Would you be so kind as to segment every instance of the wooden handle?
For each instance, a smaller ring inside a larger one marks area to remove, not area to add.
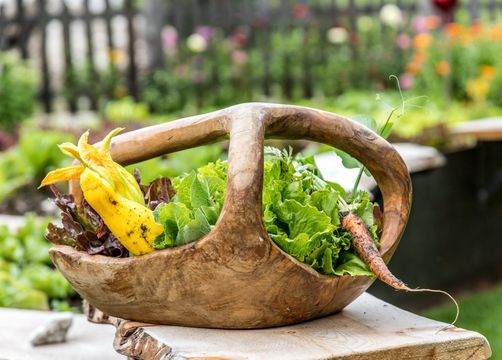
[[[335,147],[348,153],[360,161],[371,172],[380,188],[384,202],[384,221],[380,252],[386,261],[391,257],[404,231],[411,208],[411,180],[406,165],[395,149],[384,139],[365,127],[345,117],[332,113],[302,107],[270,105],[266,111],[269,116],[267,123],[267,137],[282,137],[292,139],[306,139],[320,142]]]
[[[381,240],[381,252],[385,259],[389,259],[396,247],[403,232],[409,215],[411,204],[411,181],[406,166],[400,156],[387,141],[358,123],[339,115],[303,107],[271,104],[252,103],[235,106],[209,114],[201,115],[146,128],[117,136],[112,143],[111,152],[115,161],[125,164],[141,161],[171,152],[185,149],[215,141],[230,135],[227,194],[220,220],[239,221],[247,224],[244,228],[252,228],[251,224],[263,227],[261,219],[263,172],[263,146],[264,138],[306,139],[321,142],[349,153],[366,166],[375,178],[382,192],[384,203],[384,227]],[[79,188],[74,185],[71,190],[73,194],[78,196]]]

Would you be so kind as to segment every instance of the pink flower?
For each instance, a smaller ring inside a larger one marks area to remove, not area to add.
[[[235,46],[240,47],[244,47],[247,43],[248,39],[245,33],[241,31],[237,31],[230,36],[231,43]]]
[[[413,75],[408,73],[403,73],[399,78],[400,87],[404,90],[410,89],[413,85],[414,81],[414,79]]]
[[[308,5],[299,3],[301,4],[295,4],[292,10],[293,17],[296,19],[303,19],[307,17],[308,16],[310,11]]]
[[[168,25],[168,26],[163,27],[161,34],[162,42],[163,45],[165,49],[171,49],[176,47],[178,39],[178,34],[177,30],[173,27]]]
[[[232,52],[232,61],[237,65],[242,65],[246,64],[248,60],[248,56],[246,52],[242,50],[236,50]]]
[[[396,38],[396,44],[399,48],[404,50],[405,49],[409,48],[411,45],[411,39],[407,34],[401,33],[403,34],[399,34]]]
[[[198,34],[203,37],[206,42],[209,42],[211,39],[214,33],[214,29],[212,27],[208,26],[198,26],[195,31],[196,34]]]
[[[411,27],[414,33],[421,33],[426,31],[428,30],[427,21],[425,17],[421,16],[414,16],[411,22]]]

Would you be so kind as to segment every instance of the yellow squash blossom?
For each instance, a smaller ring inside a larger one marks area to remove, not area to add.
[[[134,177],[121,166],[112,160],[110,153],[111,138],[123,129],[119,128],[110,132],[101,143],[99,149],[88,143],[89,131],[85,132],[80,138],[77,145],[66,143],[59,145],[60,150],[65,154],[78,160],[81,165],[67,167],[49,172],[42,182],[40,187],[62,181],[75,180],[80,180],[82,191],[85,199],[90,205],[101,217],[106,225],[122,244],[134,255],[146,254],[153,251],[152,243],[157,236],[163,233],[163,227],[155,222],[152,211],[146,207],[142,191]]]

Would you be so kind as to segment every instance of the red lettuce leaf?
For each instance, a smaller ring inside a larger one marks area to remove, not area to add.
[[[84,198],[78,205],[73,196],[69,194],[61,194],[55,185],[49,186],[55,197],[54,201],[61,211],[61,220],[62,226],[53,223],[49,224],[46,235],[46,239],[52,243],[59,245],[68,245],[84,251],[90,254],[100,254],[115,257],[125,257],[129,256],[128,251],[109,230],[100,216],[88,203]],[[154,210],[162,202],[169,202],[176,193],[171,181],[166,177],[159,178],[147,185],[141,184],[141,177],[139,172],[136,168],[134,175],[143,193],[145,201],[148,205],[150,209]]]
[[[61,215],[62,227],[53,223],[49,224],[46,239],[52,243],[60,245],[68,245],[85,251],[90,254],[99,254],[116,257],[125,257],[129,255],[127,250],[108,229],[99,215],[92,208],[84,199],[78,207],[73,196],[61,194],[55,186],[51,184],[51,189],[55,196],[55,204],[62,210]]]

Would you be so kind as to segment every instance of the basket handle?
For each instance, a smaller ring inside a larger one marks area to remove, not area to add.
[[[397,151],[384,139],[365,127],[349,119],[336,114],[303,107],[269,104],[244,104],[239,108],[228,113],[231,121],[227,193],[224,210],[225,218],[236,219],[246,223],[261,221],[263,170],[263,138],[307,139],[327,144],[347,152],[359,160],[366,166],[375,178],[382,192],[384,203],[384,222],[381,240],[381,252],[385,260],[389,259],[397,245],[406,225],[411,206],[411,182],[407,168]],[[235,215],[229,217],[231,211]]]
[[[308,139],[336,147],[352,155],[368,168],[380,187],[384,201],[384,223],[381,241],[381,252],[386,260],[391,256],[397,245],[406,225],[411,205],[411,181],[406,166],[398,153],[387,141],[358,123],[336,114],[303,107],[260,103],[250,103],[235,106],[215,112],[183,119],[126,133],[113,139],[111,147],[111,154],[115,161],[125,165],[145,160],[168,153],[193,147],[220,140],[230,134],[227,193],[224,207],[220,216],[220,222],[237,220],[243,224],[250,225],[242,228],[264,227],[261,220],[263,173],[263,146],[264,138]],[[72,182],[70,192],[78,198],[82,195],[78,182]]]

